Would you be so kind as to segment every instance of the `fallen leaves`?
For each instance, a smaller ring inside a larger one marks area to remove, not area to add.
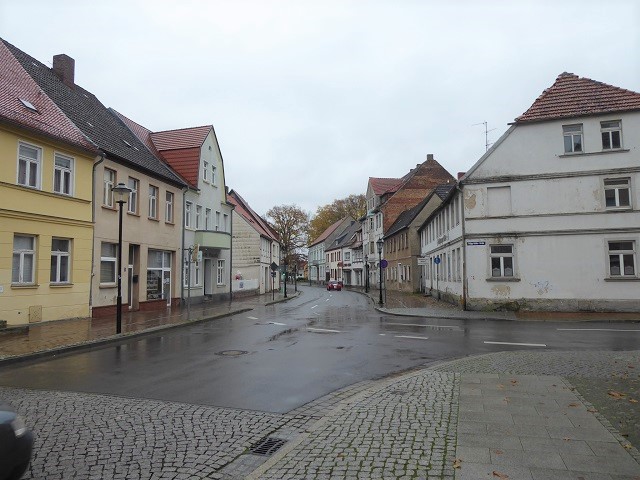
[[[563,440],[566,441],[571,441],[571,438],[569,437],[564,437]]]
[[[494,470],[493,473],[492,471],[494,477],[496,477],[500,479],[507,479],[510,477],[506,474],[504,474]]]
[[[629,399],[629,403],[638,403],[638,400],[633,399]]]
[[[632,449],[633,448],[631,444],[624,444],[623,447],[628,450]]]
[[[494,450],[494,453],[497,455],[502,455],[504,452],[503,451],[498,449],[499,450]]]
[[[454,469],[458,469],[462,467],[461,466],[462,461],[459,459],[455,459],[453,463],[453,467]]]
[[[598,410],[594,408],[591,408],[587,409],[587,412],[592,413],[597,413],[598,411]]]
[[[571,403],[567,405],[570,407],[578,407],[579,405],[578,403],[574,402]]]
[[[617,400],[621,399],[626,397],[626,394],[619,392],[611,390],[609,392],[608,390],[608,395],[613,398]]]

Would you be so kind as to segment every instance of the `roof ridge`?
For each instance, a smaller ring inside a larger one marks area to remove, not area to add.
[[[213,128],[213,125],[209,124],[211,125],[205,125],[190,127],[186,127],[174,129],[161,130],[153,132],[151,133],[158,134],[162,133],[175,132],[185,130],[192,130],[204,128]]]

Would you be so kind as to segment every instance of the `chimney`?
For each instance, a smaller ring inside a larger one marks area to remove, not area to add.
[[[70,87],[74,87],[74,82],[75,60],[65,54],[61,54],[53,56],[53,70],[56,75],[61,79],[64,84]]]
[[[465,172],[458,172],[457,175],[457,179],[459,180],[467,173]]]
[[[427,161],[432,160],[434,160],[433,155],[434,154],[427,154]]]

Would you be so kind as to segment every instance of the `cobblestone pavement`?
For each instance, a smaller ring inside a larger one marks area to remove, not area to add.
[[[298,435],[312,419],[307,417],[235,410],[231,409],[99,395],[0,388],[0,397],[15,407],[26,419],[36,437],[32,462],[23,479],[53,480],[110,479],[216,479],[243,478],[225,475],[221,470],[262,438],[284,428]]]
[[[455,375],[424,370],[420,372],[378,382],[375,387],[365,390],[346,401],[313,426],[311,430],[247,478],[253,479],[327,479],[331,478],[352,479],[454,479],[454,460],[457,418],[457,380]]]
[[[624,444],[629,443],[635,447],[629,451],[640,463],[640,390],[640,351],[611,351],[535,352],[527,351],[495,353],[463,358],[433,368],[438,371],[465,373],[483,373],[523,375],[554,375],[564,377],[588,408],[594,411],[597,418],[617,435],[620,442]]]

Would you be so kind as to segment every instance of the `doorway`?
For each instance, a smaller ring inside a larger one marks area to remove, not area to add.
[[[213,285],[212,278],[213,280],[212,274],[213,276],[212,259],[210,258],[204,258],[204,295],[213,295]]]

